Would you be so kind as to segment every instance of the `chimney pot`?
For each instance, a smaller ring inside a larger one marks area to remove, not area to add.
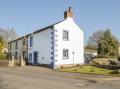
[[[69,17],[73,18],[73,16],[72,7],[69,7],[67,11],[64,12],[64,19],[68,19],[66,18]]]
[[[69,12],[71,12],[72,7],[69,7]]]

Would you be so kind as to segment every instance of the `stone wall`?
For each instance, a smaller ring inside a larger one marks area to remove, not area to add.
[[[23,58],[22,56],[20,60],[15,60],[14,57],[14,55],[11,60],[0,60],[0,67],[8,67],[21,66],[25,66],[26,64],[24,59]]]
[[[8,68],[9,64],[9,61],[7,60],[0,60],[0,67],[6,67],[7,66]]]

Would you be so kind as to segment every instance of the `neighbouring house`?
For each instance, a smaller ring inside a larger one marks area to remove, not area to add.
[[[90,51],[84,51],[84,59],[85,61],[84,62],[88,64],[91,63],[92,60],[96,57],[97,57],[97,51],[92,51],[88,50]]]
[[[19,38],[10,42],[9,43],[9,57],[14,56],[16,60],[17,59],[19,60],[22,55],[25,60],[26,60],[28,64],[37,65],[43,65],[48,66],[55,69],[56,68],[57,68],[79,64],[84,64],[84,41],[83,43],[84,38],[84,34],[80,27],[76,24],[73,18],[73,13],[71,9],[71,7],[70,6],[68,10],[64,12],[64,20],[58,22],[41,29],[38,29],[38,30],[34,32]]]

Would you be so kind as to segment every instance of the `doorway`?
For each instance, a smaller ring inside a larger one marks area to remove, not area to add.
[[[37,66],[38,62],[37,64],[38,60],[38,52],[34,52],[34,66]]]

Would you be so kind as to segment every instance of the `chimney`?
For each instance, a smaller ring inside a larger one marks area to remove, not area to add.
[[[71,9],[73,8],[71,7],[70,6],[68,10],[64,12],[64,19],[68,19],[66,18],[69,17],[73,18],[73,13]]]

